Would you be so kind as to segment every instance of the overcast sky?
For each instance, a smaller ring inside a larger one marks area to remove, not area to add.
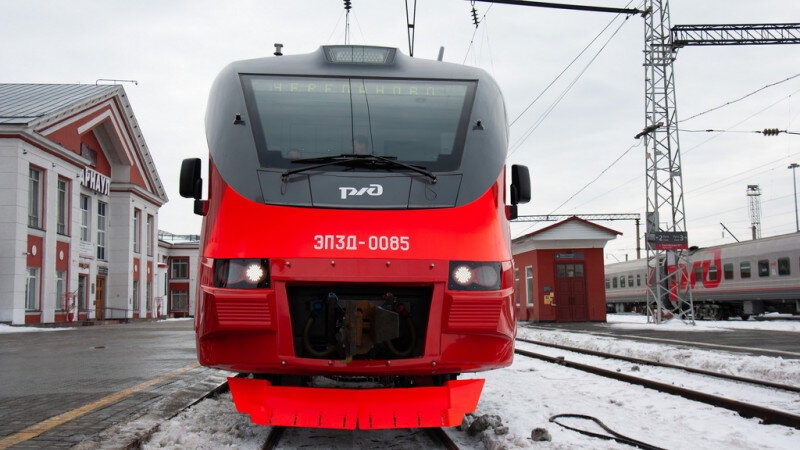
[[[418,0],[416,16],[415,57],[435,59],[440,46],[445,46],[444,61],[479,66],[494,76],[503,90],[512,127],[509,163],[529,165],[533,180],[533,201],[521,208],[521,214],[640,213],[645,212],[645,149],[633,138],[644,126],[643,18],[617,19],[575,63],[523,116],[522,112],[615,16],[610,14],[475,3],[482,22],[476,31],[470,19],[470,2],[458,0]],[[323,44],[343,44],[345,33],[344,11],[340,0],[292,1],[255,0],[222,1],[0,0],[0,82],[57,83],[94,83],[99,78],[136,79],[139,85],[124,84],[170,200],[160,211],[160,228],[178,234],[199,233],[200,218],[191,214],[191,202],[176,193],[180,160],[190,157],[208,158],[203,123],[209,87],[216,74],[231,61],[272,55],[274,42],[284,43],[284,54],[308,53]],[[687,226],[691,245],[708,246],[734,241],[729,234],[722,235],[721,221],[741,240],[751,237],[746,185],[760,184],[763,237],[796,231],[790,162],[800,162],[800,136],[784,134],[772,137],[740,132],[776,128],[800,131],[800,76],[719,110],[679,124],[682,130],[722,129],[731,133],[680,133]],[[679,51],[675,71],[679,120],[709,109],[800,72],[800,46],[689,47]],[[796,0],[672,0],[672,24],[800,23],[800,3]],[[350,42],[394,46],[408,53],[404,0],[352,0]],[[625,233],[607,246],[607,262],[635,257],[635,234],[633,222],[597,222]],[[624,7],[628,0],[576,0],[571,3]],[[515,237],[547,224],[512,224]],[[619,157],[619,161],[580,194],[573,196]]]

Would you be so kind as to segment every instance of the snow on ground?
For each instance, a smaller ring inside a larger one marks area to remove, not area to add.
[[[13,326],[4,324],[0,324],[0,334],[16,333],[35,332],[61,331],[68,330],[74,330],[74,327],[62,328],[53,328],[35,327]]]
[[[800,387],[800,360],[763,356],[752,356],[716,350],[709,350],[657,343],[647,343],[626,339],[573,332],[518,327],[518,337],[550,343],[587,349],[660,362],[687,366],[699,369],[787,384]]]
[[[757,449],[772,448],[779,449],[796,448],[800,442],[800,430],[777,425],[761,425],[758,419],[745,419],[734,412],[640,387],[517,355],[512,366],[499,370],[465,375],[461,378],[486,378],[486,384],[475,415],[497,414],[509,428],[508,434],[497,434],[491,428],[474,436],[455,428],[447,432],[464,449],[537,448],[572,449],[626,449],[631,447],[611,441],[598,440],[560,427],[548,421],[554,414],[573,413],[594,416],[619,433],[656,446],[673,449],[718,448]],[[600,336],[520,327],[518,333],[522,337],[692,366],[800,386],[800,360],[787,360],[777,357],[752,356],[718,351],[689,349],[679,346],[639,342]],[[270,428],[253,425],[248,416],[236,412],[229,393],[216,399],[207,399],[163,425],[142,448],[147,449],[170,448],[261,448]],[[291,430],[284,439],[286,446],[321,448],[426,448],[424,438],[407,430],[368,432]],[[800,396],[790,397],[780,393],[764,394],[762,388],[741,387],[742,395],[754,397],[762,406],[800,410]],[[640,366],[640,373],[658,379],[675,378],[674,370]],[[591,422],[574,419],[561,419],[567,425],[606,434]],[[530,439],[533,428],[545,428],[553,438],[551,442],[535,442]],[[630,363],[618,363],[620,370],[635,371]],[[567,359],[579,359],[571,355]]]
[[[739,320],[713,321],[697,320],[694,325],[686,324],[679,320],[674,319],[658,325],[647,323],[647,316],[631,314],[607,314],[607,321],[610,326],[622,329],[649,329],[691,331],[730,331],[738,329],[795,332],[800,333],[800,320],[749,320],[745,321]],[[768,314],[763,317],[782,317],[777,314]]]

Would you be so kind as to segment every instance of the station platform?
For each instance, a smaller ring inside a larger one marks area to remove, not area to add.
[[[517,326],[535,329],[558,330],[636,340],[646,342],[686,346],[712,350],[717,350],[790,359],[800,359],[800,333],[774,330],[730,329],[721,329],[689,331],[677,330],[673,328],[658,329],[655,325],[638,328],[629,327],[611,323],[597,322],[547,323],[519,322]],[[702,321],[696,322],[702,326]]]
[[[197,364],[192,320],[147,321],[92,327],[78,327],[45,331],[0,333],[0,396],[0,448],[70,448],[82,442],[89,442],[115,425],[146,417],[144,424],[165,420],[222,383],[230,373],[205,368]],[[129,437],[119,433],[104,433],[102,445],[88,447],[120,448],[125,446]]]

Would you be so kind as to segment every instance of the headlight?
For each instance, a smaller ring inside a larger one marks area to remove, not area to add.
[[[269,269],[269,259],[216,259],[214,263],[214,286],[219,287],[235,289],[247,289],[270,288]]]
[[[467,290],[471,291],[488,290],[499,290],[501,287],[501,279],[500,274],[501,266],[499,262],[480,262],[458,261],[450,261],[450,277],[448,285],[448,289],[453,290]]]

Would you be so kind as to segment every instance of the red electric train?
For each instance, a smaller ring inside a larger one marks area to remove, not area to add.
[[[498,86],[485,71],[460,65],[407,57],[393,47],[324,46],[314,53],[234,62],[222,71],[212,86],[206,114],[206,131],[210,152],[207,199],[203,201],[200,159],[183,160],[179,193],[195,200],[195,213],[203,215],[199,285],[195,316],[198,359],[203,365],[249,375],[228,379],[237,410],[249,414],[256,424],[351,429],[455,426],[476,407],[483,379],[456,380],[459,374],[508,366],[512,361],[515,332],[515,293],[508,220],[516,216],[516,204],[530,200],[530,181],[526,166],[512,166],[508,202],[505,183],[508,128],[504,103]]]

